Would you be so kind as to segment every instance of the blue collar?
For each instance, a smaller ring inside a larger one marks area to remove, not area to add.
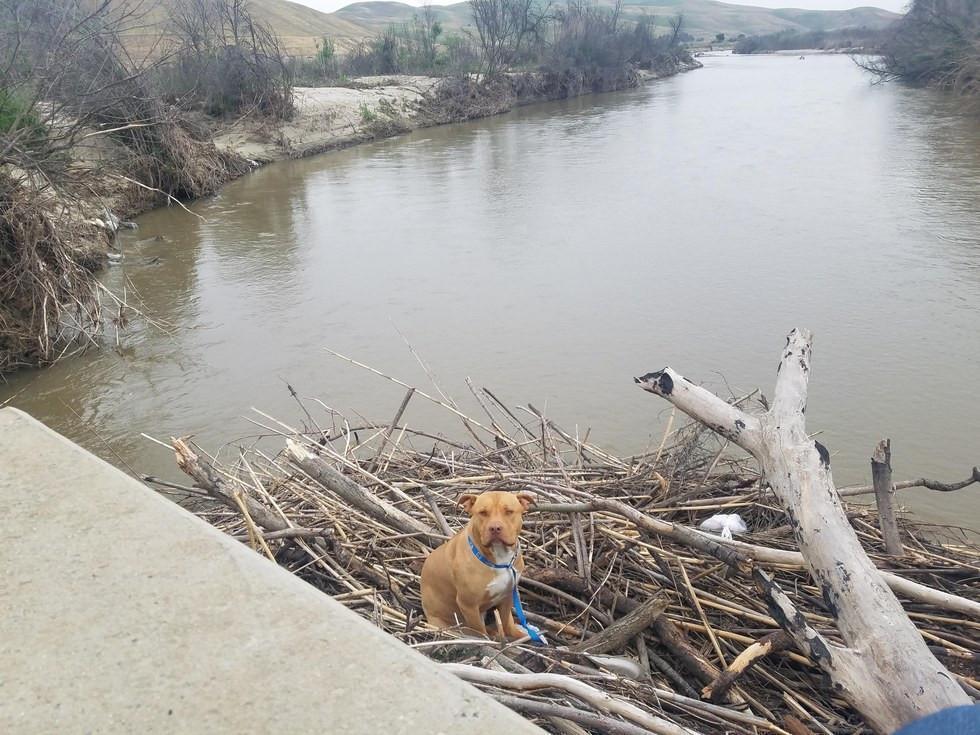
[[[508,569],[512,577],[512,601],[513,611],[519,625],[525,629],[531,642],[536,645],[542,646],[548,643],[538,628],[528,622],[526,614],[523,609],[520,599],[518,588],[518,582],[519,574],[513,566],[520,554],[519,543],[515,549],[514,556],[508,564],[498,564],[491,561],[481,552],[471,537],[467,534],[468,543],[473,554],[481,563],[488,567],[496,569]]]
[[[512,568],[519,554],[519,547],[515,552],[514,556],[509,563],[503,564],[498,564],[491,561],[481,552],[473,540],[471,536],[467,535],[470,548],[473,554],[480,562],[486,566],[497,569],[508,569]]]

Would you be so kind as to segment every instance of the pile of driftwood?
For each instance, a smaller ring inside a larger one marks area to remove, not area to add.
[[[169,490],[194,495],[199,514],[367,618],[383,629],[554,733],[835,733],[882,732],[948,704],[968,703],[980,693],[980,549],[967,531],[898,524],[899,549],[887,553],[877,511],[866,505],[843,505],[830,483],[825,450],[800,431],[794,455],[787,436],[779,446],[791,459],[765,456],[779,431],[794,429],[790,414],[802,408],[799,397],[778,384],[771,408],[760,393],[724,402],[667,369],[637,379],[641,386],[703,420],[666,433],[658,447],[625,460],[556,425],[531,406],[511,409],[488,390],[472,389],[484,415],[465,417],[454,403],[411,389],[390,423],[353,425],[335,414],[306,412],[303,426],[288,426],[264,415],[258,421],[278,447],[243,449],[233,462],[220,463],[180,438],[173,441],[179,466],[194,479],[194,488],[169,485]],[[434,631],[423,621],[419,599],[419,573],[425,554],[467,522],[455,499],[487,490],[531,491],[538,500],[526,516],[521,545],[528,566],[520,586],[527,615],[550,639],[547,647],[482,640],[460,631]],[[460,417],[469,439],[463,444],[432,436],[404,420],[411,399],[435,401]],[[809,337],[793,332],[779,373],[800,391],[808,371]],[[717,513],[739,513],[749,531],[733,541],[696,530],[700,522]],[[734,442],[755,453],[764,475],[728,449]],[[916,692],[905,692],[907,676],[889,669],[896,655],[915,679]],[[878,606],[872,614],[860,607],[866,600]],[[969,479],[946,490],[980,480],[977,470]]]

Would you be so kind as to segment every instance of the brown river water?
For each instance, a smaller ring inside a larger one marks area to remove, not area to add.
[[[263,430],[245,420],[254,407],[298,427],[304,418],[285,385],[350,415],[388,422],[405,391],[327,354],[327,346],[434,392],[410,347],[428,364],[442,389],[475,417],[479,412],[463,381],[468,376],[512,405],[531,401],[566,428],[592,429],[592,440],[625,456],[658,443],[668,414],[662,401],[635,388],[631,377],[668,365],[727,396],[760,387],[770,394],[784,334],[799,324],[815,333],[808,425],[830,449],[838,485],[869,481],[869,455],[879,437],[891,436],[896,478],[962,479],[980,459],[980,123],[956,114],[948,99],[928,91],[872,84],[848,58],[839,56],[706,57],[704,69],[630,91],[522,108],[504,116],[438,128],[301,161],[271,165],[190,206],[198,218],[176,208],[148,213],[121,241],[126,261],[105,274],[107,286],[141,296],[146,313],[170,326],[167,334],[137,318],[122,336],[122,349],[93,350],[47,370],[16,374],[0,394],[118,466],[177,479],[170,452],[140,436],[194,435],[208,449],[228,453]],[[949,495],[904,490],[904,504],[926,518],[980,529],[980,489]],[[405,415],[410,425],[464,437],[458,421],[416,398]]]

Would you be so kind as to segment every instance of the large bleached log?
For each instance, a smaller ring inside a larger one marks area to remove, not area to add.
[[[772,613],[799,647],[824,669],[834,686],[878,733],[891,733],[902,725],[943,708],[972,703],[943,665],[937,660],[862,547],[847,518],[833,482],[828,449],[806,436],[805,419],[812,339],[807,330],[791,331],[781,356],[771,409],[761,416],[749,415],[668,368],[635,379],[642,388],[663,398],[754,456],[788,517],[808,571],[822,591],[826,604],[834,615],[844,646],[834,645],[810,628],[773,583],[766,591]]]

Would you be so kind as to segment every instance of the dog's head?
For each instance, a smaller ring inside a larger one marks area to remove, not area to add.
[[[534,501],[534,496],[527,492],[515,493],[496,491],[489,491],[479,495],[467,494],[461,496],[459,502],[471,517],[470,523],[475,541],[483,546],[489,546],[493,543],[500,543],[510,547],[517,544],[519,534],[522,528],[523,514]]]

